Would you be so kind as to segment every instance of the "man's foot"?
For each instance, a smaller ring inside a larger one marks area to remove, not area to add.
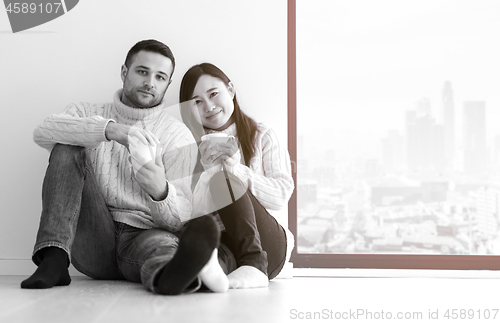
[[[234,289],[259,288],[267,287],[269,284],[269,280],[267,276],[263,272],[256,268],[252,266],[243,265],[239,267],[228,275],[229,284],[229,288]]]
[[[66,286],[70,284],[71,280],[68,269],[67,255],[65,251],[57,247],[48,247],[43,252],[43,259],[34,274],[21,283],[21,288],[28,289],[43,289],[50,288],[54,286]]]
[[[158,275],[155,285],[155,291],[161,294],[170,295],[177,295],[182,293],[197,277],[200,272],[209,261],[214,251],[218,246],[220,238],[220,233],[217,225],[214,219],[210,216],[204,216],[192,220],[187,224],[179,239],[179,247],[173,258],[165,265]]]
[[[200,272],[199,276],[206,287],[208,287],[211,291],[221,293],[225,292],[229,289],[229,284],[228,279],[226,275],[223,271],[219,263],[217,253],[217,249],[215,249],[212,254],[210,259]]]

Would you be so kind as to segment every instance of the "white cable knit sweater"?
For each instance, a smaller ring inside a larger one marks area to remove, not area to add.
[[[101,104],[77,103],[70,104],[61,114],[51,115],[42,122],[34,131],[34,142],[50,151],[56,143],[60,143],[85,147],[93,167],[97,181],[110,211],[115,221],[122,222],[138,228],[164,228],[176,232],[182,227],[183,223],[191,218],[192,210],[192,198],[191,185],[192,175],[197,159],[197,146],[191,133],[183,123],[166,112],[163,105],[148,109],[133,108],[125,105],[120,101],[122,90],[115,92],[113,103]],[[156,135],[163,147],[162,156],[168,183],[168,195],[163,201],[155,201],[141,189],[133,174],[132,166],[129,160],[129,153],[124,146],[114,141],[108,141],[105,136],[105,128],[110,121],[147,129]]]
[[[255,197],[278,222],[284,228],[287,239],[287,261],[289,261],[292,250],[294,246],[294,238],[287,225],[287,216],[286,212],[282,212],[282,208],[286,206],[294,189],[290,158],[286,146],[280,144],[274,131],[269,127],[262,123],[258,123],[258,129],[256,135],[255,146],[255,155],[251,158],[249,167],[244,164],[244,160],[232,167],[226,165],[226,170],[234,175],[247,186]],[[209,188],[209,182],[212,176],[221,169],[217,167],[212,167],[202,173],[196,186],[193,193],[193,199],[194,217],[211,213],[217,210],[211,196]],[[233,124],[221,132],[237,137],[236,124]],[[207,133],[213,133],[218,131],[208,130]]]

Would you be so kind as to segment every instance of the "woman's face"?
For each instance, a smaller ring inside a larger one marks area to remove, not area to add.
[[[217,129],[225,125],[232,116],[234,109],[234,105],[233,100],[235,93],[233,85],[231,82],[226,86],[224,82],[218,78],[205,74],[199,78],[194,90],[191,98],[198,110],[203,126],[212,129]]]

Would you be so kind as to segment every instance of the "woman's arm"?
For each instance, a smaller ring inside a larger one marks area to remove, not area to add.
[[[279,143],[276,135],[272,129],[268,128],[262,130],[262,135],[258,137],[256,156],[251,161],[249,167],[239,163],[233,166],[226,166],[227,170],[232,173],[248,186],[252,193],[263,206],[270,210],[279,210],[287,204],[294,188],[290,158],[287,149]]]

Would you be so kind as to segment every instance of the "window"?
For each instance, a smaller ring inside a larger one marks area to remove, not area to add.
[[[293,161],[296,189],[289,205],[289,224],[297,240],[292,260],[297,267],[462,269],[500,269],[500,129],[497,125],[500,118],[500,47],[496,45],[500,35],[500,2],[485,0],[475,1],[321,0],[289,0],[289,150]]]

